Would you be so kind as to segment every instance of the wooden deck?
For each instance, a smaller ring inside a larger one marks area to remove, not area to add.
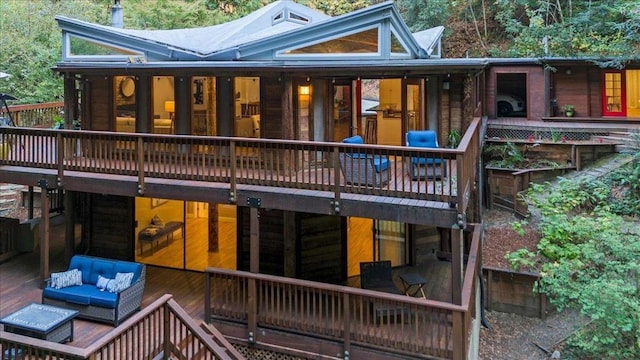
[[[476,176],[480,119],[476,119],[458,149],[381,146],[257,139],[181,136],[8,128],[0,129],[0,140],[12,144],[9,154],[0,160],[0,175],[4,182],[35,186],[59,187],[73,191],[135,197],[139,196],[218,203],[247,204],[251,199],[260,198],[262,207],[272,209],[369,218],[435,226],[447,228],[456,223],[459,214],[466,212]],[[374,187],[369,171],[358,171],[349,183],[344,176],[348,169],[354,174],[354,164],[345,170],[337,159],[346,153],[357,153],[368,158],[382,157],[390,159],[393,165],[388,168],[389,181]],[[427,176],[411,177],[410,158],[438,159],[447,169],[447,176],[433,178],[435,167],[427,167]]]
[[[193,318],[198,322],[204,319],[204,285],[205,277],[203,273],[170,269],[152,266],[148,266],[145,291],[142,306],[146,306],[167,293],[172,294],[175,301]],[[42,291],[39,287],[39,251],[23,254],[0,265],[0,318],[5,316],[32,302],[40,303]],[[427,298],[442,301],[450,301],[450,285],[451,263],[438,261],[430,248],[425,246],[421,255],[421,264],[413,268],[409,267],[394,270],[395,279],[401,272],[417,272],[429,281],[425,287]],[[83,349],[114,329],[109,325],[77,319],[74,323],[74,341],[68,344]],[[52,218],[50,259],[52,272],[67,269],[64,260],[64,231],[63,216]],[[359,277],[349,278],[348,285],[355,287],[359,286]],[[398,280],[397,285],[402,288]]]

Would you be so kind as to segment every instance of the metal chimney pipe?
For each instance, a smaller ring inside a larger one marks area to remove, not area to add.
[[[111,13],[112,23],[112,27],[123,28],[123,9],[121,5],[120,4],[120,0],[114,0],[114,4],[111,8]]]

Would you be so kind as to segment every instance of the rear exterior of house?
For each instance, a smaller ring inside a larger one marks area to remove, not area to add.
[[[15,149],[1,170],[6,181],[65,191],[66,222],[81,224],[80,250],[87,254],[207,273],[213,286],[204,297],[211,300],[207,321],[214,319],[233,337],[250,344],[276,342],[281,337],[258,329],[288,330],[259,316],[222,314],[220,309],[240,302],[225,303],[214,285],[230,270],[235,288],[258,286],[265,276],[276,276],[274,291],[283,291],[288,281],[312,280],[316,286],[337,286],[330,298],[345,299],[363,261],[390,260],[395,268],[413,267],[426,255],[437,254],[449,269],[443,298],[419,305],[409,318],[386,324],[391,334],[413,325],[428,332],[433,306],[443,313],[441,328],[430,344],[393,346],[370,337],[344,341],[345,333],[374,326],[379,319],[359,319],[359,326],[348,325],[353,316],[340,317],[344,333],[338,337],[319,335],[343,356],[373,353],[379,356],[463,358],[472,357],[477,337],[476,304],[479,235],[470,224],[479,221],[479,201],[476,191],[480,120],[479,96],[485,59],[440,59],[442,26],[412,35],[390,1],[332,19],[288,0],[272,3],[240,20],[208,28],[159,31],[131,30],[93,24],[62,17],[57,18],[63,33],[63,60],[53,69],[65,77],[65,127],[80,122],[81,129],[56,132],[11,130],[5,135],[26,148],[43,147],[46,155],[36,155]],[[388,160],[388,181],[372,184],[364,173],[350,181],[344,178],[354,170],[339,162],[341,154],[356,153]],[[448,169],[446,176],[410,178],[410,158],[435,158]],[[441,149],[414,149],[406,147],[405,132],[428,129],[436,132]],[[263,306],[267,294],[238,291],[242,299],[259,299],[245,307]],[[451,130],[465,134],[458,149],[446,148]],[[392,301],[364,291],[350,297],[370,301]],[[343,138],[361,135],[364,145],[343,145]],[[365,110],[362,99],[372,95],[379,101]],[[363,309],[363,304],[344,303],[335,309]],[[293,329],[300,335],[312,330]],[[44,261],[43,276],[49,272]]]
[[[239,20],[207,28],[145,31],[92,24],[63,17],[57,18],[63,33],[63,60],[53,69],[65,77],[65,128],[81,123],[81,130],[2,129],[2,136],[14,145],[0,168],[4,181],[65,192],[66,222],[81,225],[80,251],[93,255],[206,273],[205,321],[215,323],[231,340],[258,347],[278,346],[293,354],[305,352],[343,358],[473,358],[477,350],[481,256],[479,251],[482,189],[480,150],[484,135],[481,114],[490,118],[487,137],[525,137],[533,131],[582,120],[625,124],[638,117],[638,68],[632,63],[622,70],[602,69],[585,59],[445,59],[441,57],[442,26],[411,34],[391,2],[332,18],[290,1],[277,1]],[[429,283],[438,285],[426,301],[359,289],[360,262],[390,261],[397,272],[437,262],[444,267],[428,266]],[[411,148],[406,145],[406,132],[434,130],[440,148]],[[374,159],[363,172],[341,160],[348,157]],[[418,176],[412,176],[412,163],[440,164]],[[463,133],[457,148],[449,148],[450,133]],[[363,144],[345,144],[342,140],[360,135]],[[575,107],[573,118],[561,111],[567,103]],[[48,274],[47,260],[41,261],[42,278]]]

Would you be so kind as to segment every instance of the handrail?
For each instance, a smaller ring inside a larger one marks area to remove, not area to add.
[[[7,157],[0,159],[0,164],[57,170],[60,182],[63,186],[66,171],[94,172],[133,176],[138,179],[139,194],[144,195],[146,178],[158,178],[225,183],[229,185],[230,203],[235,201],[238,187],[248,185],[315,190],[333,194],[336,211],[339,212],[340,194],[346,193],[385,196],[444,202],[454,205],[460,194],[466,196],[474,180],[475,172],[472,165],[476,162],[477,152],[475,148],[479,121],[475,118],[457,149],[439,148],[416,148],[412,147],[285,140],[226,137],[209,137],[186,135],[168,135],[90,131],[12,128],[6,127],[0,128],[0,142],[10,142],[12,146]],[[410,177],[410,158],[438,159],[449,169],[457,169],[458,173],[440,178]],[[372,159],[390,159],[386,181],[379,181]],[[355,161],[347,165],[334,158],[359,154]],[[343,177],[348,172],[354,177],[350,180]]]
[[[17,105],[12,105],[8,106],[8,110],[10,113],[16,126],[27,127],[32,127],[36,126],[45,127],[51,127],[53,123],[53,118],[57,115],[59,116],[64,107],[64,102],[50,102],[48,103],[27,104]],[[0,106],[0,117],[8,117],[7,109]]]
[[[2,331],[0,331],[0,354],[4,354],[5,350],[21,351],[23,355],[36,354],[46,357],[72,359],[100,359],[109,360],[115,358],[125,359],[131,357],[132,354],[141,355],[140,358],[155,358],[168,348],[177,351],[186,351],[182,355],[187,358],[193,355],[196,350],[201,353],[205,348],[210,358],[225,360],[239,360],[243,359],[235,349],[229,349],[224,346],[232,346],[224,340],[216,342],[212,337],[214,333],[209,334],[204,330],[172,299],[172,295],[166,294],[133,315],[119,326],[106,334],[92,344],[85,348],[79,348],[65,344],[60,344]],[[130,335],[135,333],[139,334],[151,332],[157,334],[151,339],[147,339],[142,343],[132,340]],[[176,343],[181,339],[191,336],[189,345],[181,349]],[[163,324],[171,322],[172,326],[170,330],[164,329]],[[162,339],[162,343],[153,343],[152,339]],[[172,315],[176,320],[171,320]]]
[[[472,239],[463,280],[461,305],[363,289],[271,275],[207,267],[205,271],[205,321],[210,322],[215,319],[244,324],[252,334],[248,340],[268,344],[259,332],[251,331],[260,328],[272,328],[295,335],[323,338],[342,344],[345,351],[356,345],[409,357],[416,353],[426,357],[464,359],[467,355],[475,310],[476,291],[481,264],[480,247],[481,227],[477,224],[469,224]],[[390,321],[384,311],[392,311],[397,320]],[[247,294],[255,287],[253,301],[247,301]],[[375,309],[372,315],[367,309]]]

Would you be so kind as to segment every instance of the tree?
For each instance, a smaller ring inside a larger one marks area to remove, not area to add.
[[[100,2],[88,0],[66,1],[6,0],[0,2],[0,30],[5,37],[0,54],[1,71],[11,74],[11,78],[0,80],[0,91],[14,96],[19,99],[14,103],[33,103],[62,100],[63,94],[62,80],[50,69],[61,59],[61,33],[54,19],[55,15],[64,15],[90,21],[95,20],[98,14],[110,4],[110,0],[104,0]]]
[[[550,0],[545,1],[533,0],[497,0],[496,18],[513,41],[513,46],[503,54],[507,56],[554,56],[619,58],[618,65],[628,57],[637,57],[640,43],[639,33],[640,27],[640,9],[638,1],[610,1],[574,0],[570,1]]]

